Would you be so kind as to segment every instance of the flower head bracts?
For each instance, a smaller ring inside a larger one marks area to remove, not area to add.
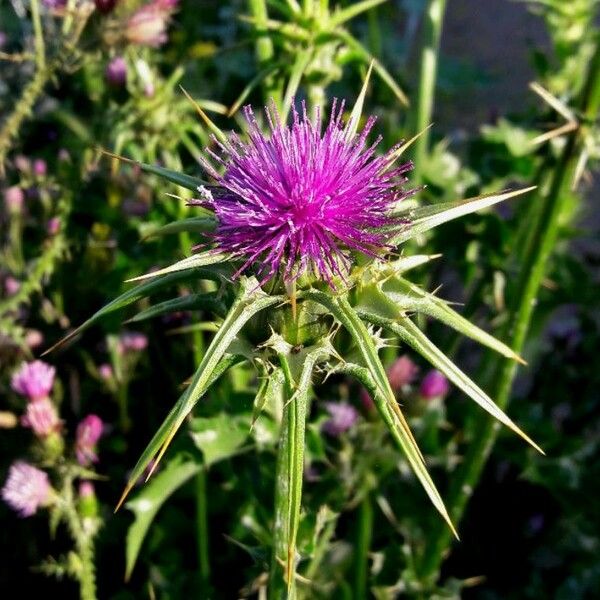
[[[346,279],[352,264],[351,251],[377,256],[387,249],[392,230],[406,221],[391,216],[392,209],[398,202],[415,192],[401,189],[406,180],[405,173],[412,168],[411,162],[390,169],[390,157],[396,147],[384,156],[376,157],[375,150],[380,138],[372,145],[367,145],[367,138],[376,119],[370,117],[360,135],[352,135],[350,122],[345,128],[342,123],[344,104],[334,101],[329,121],[323,132],[319,111],[311,121],[303,104],[301,114],[295,108],[291,125],[282,124],[274,106],[266,110],[271,136],[263,135],[250,106],[243,109],[249,128],[247,143],[234,133],[224,141],[215,140],[221,153],[208,151],[213,160],[225,167],[221,176],[208,160],[202,160],[203,167],[217,183],[211,194],[204,191],[200,203],[214,210],[219,224],[214,239],[218,249],[238,257],[244,261],[239,273],[254,266],[263,282],[280,273],[288,283],[308,271],[332,284],[335,277]]]

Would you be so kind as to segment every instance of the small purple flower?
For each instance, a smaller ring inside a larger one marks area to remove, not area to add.
[[[48,8],[53,9],[63,8],[66,4],[67,0],[42,0],[42,4]]]
[[[173,13],[177,9],[178,0],[153,0],[139,9],[129,18],[126,25],[125,36],[130,43],[146,46],[159,47],[167,41],[167,36],[166,31]]]
[[[59,217],[52,217],[46,225],[46,231],[49,236],[53,236],[57,235],[60,230],[61,222]]]
[[[93,497],[95,495],[95,491],[94,484],[90,481],[84,480],[79,483],[79,497],[85,499]]]
[[[17,461],[11,465],[6,483],[1,491],[2,499],[12,508],[19,513],[20,517],[29,517],[36,513],[39,507],[45,505],[49,502],[51,490],[48,475],[44,472],[22,461]]]
[[[45,160],[41,159],[35,159],[33,163],[33,170],[34,174],[38,177],[44,177],[47,173],[47,164]]]
[[[133,352],[139,352],[145,350],[148,344],[148,339],[146,335],[140,332],[126,332],[121,335],[119,339],[119,346],[118,346],[120,353]]]
[[[48,396],[37,400],[30,401],[27,405],[25,414],[21,417],[21,424],[25,427],[31,428],[36,436],[40,438],[44,438],[60,430],[62,422],[59,418],[56,408]]]
[[[13,296],[19,291],[21,287],[21,283],[17,279],[12,276],[7,276],[4,281],[4,289],[7,296]]]
[[[28,174],[31,170],[31,162],[29,158],[23,155],[17,155],[14,159],[14,164],[17,170],[24,174]]]
[[[6,210],[10,214],[16,214],[21,212],[24,201],[24,192],[20,187],[16,186],[12,186],[4,190],[4,202]]]
[[[4,289],[7,296],[13,296],[19,291],[21,287],[21,283],[15,278],[11,276],[7,276],[4,281]]]
[[[44,338],[43,334],[39,330],[33,329],[29,329],[26,334],[25,339],[27,346],[31,349],[37,348],[43,344]]]
[[[389,382],[394,391],[400,391],[403,387],[412,383],[417,375],[419,370],[417,366],[408,356],[404,355],[395,360],[389,368],[387,372]]]
[[[55,374],[55,368],[42,361],[37,360],[29,363],[23,363],[21,367],[13,376],[11,382],[11,386],[14,391],[26,397],[31,401],[35,401],[49,396],[53,385]]]
[[[104,426],[102,420],[96,415],[90,414],[79,423],[76,433],[76,445],[75,449],[78,462],[83,466],[87,466],[98,461],[96,450],[96,446],[102,434]]]
[[[402,200],[415,192],[401,189],[406,180],[405,173],[412,168],[411,162],[392,168],[394,147],[385,156],[375,157],[375,149],[381,138],[371,145],[367,145],[367,138],[376,120],[371,116],[361,134],[352,135],[350,128],[341,124],[345,105],[334,100],[330,121],[322,132],[318,109],[313,122],[308,118],[304,104],[300,114],[294,106],[292,125],[282,124],[273,106],[266,113],[271,129],[270,137],[263,134],[250,107],[243,109],[249,128],[249,142],[244,142],[235,133],[224,143],[215,140],[221,153],[206,152],[225,168],[222,176],[207,159],[202,159],[202,166],[218,185],[209,189],[201,188],[202,197],[194,202],[214,209],[219,225],[214,240],[218,249],[232,254],[244,260],[238,274],[254,265],[263,282],[280,272],[287,283],[308,272],[325,279],[333,288],[333,279],[337,276],[344,280],[352,264],[352,251],[376,257],[387,250],[390,237],[405,221],[391,216],[392,209]]]
[[[329,435],[336,437],[349,430],[356,422],[359,416],[357,410],[350,404],[342,402],[341,403],[327,402],[325,407],[331,418],[323,424],[323,431]]]
[[[98,371],[99,374],[102,379],[106,381],[112,379],[113,375],[113,370],[110,364],[106,363],[104,363],[99,366]]]
[[[447,395],[449,391],[449,383],[446,377],[439,370],[431,370],[426,374],[421,383],[419,390],[422,398],[429,400],[437,398],[441,398]]]
[[[117,56],[110,61],[105,70],[105,80],[111,85],[117,87],[121,87],[125,85],[127,80],[127,64],[124,58],[120,56]]]

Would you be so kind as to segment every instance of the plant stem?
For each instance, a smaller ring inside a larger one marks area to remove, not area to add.
[[[538,220],[532,224],[533,231],[531,239],[527,244],[528,251],[522,257],[522,267],[514,291],[514,325],[506,327],[504,333],[509,344],[517,354],[521,352],[529,329],[539,290],[561,227],[561,218],[568,206],[571,195],[571,186],[578,158],[588,131],[585,123],[595,121],[600,107],[600,41],[598,39],[579,104],[584,123],[579,129],[569,136],[556,164],[547,190],[541,191],[538,201],[543,204],[543,209],[538,212]],[[461,467],[454,476],[448,498],[451,518],[456,524],[460,521],[472,492],[478,481],[497,436],[500,425],[489,417],[482,417],[475,430],[474,436]],[[428,537],[427,547],[420,564],[420,574],[423,581],[432,582],[436,577],[452,539],[441,522]],[[514,361],[503,360],[499,367],[493,369],[493,378],[490,386],[490,395],[501,409],[505,411],[510,399],[510,394],[517,366]],[[493,359],[488,359],[485,364],[494,366]]]
[[[45,50],[42,25],[40,15],[38,0],[31,0],[31,13],[34,32],[34,39],[36,62],[36,66],[38,70],[44,70],[45,66]]]
[[[287,390],[283,412],[278,450],[275,490],[275,504],[273,534],[273,549],[271,567],[269,577],[269,600],[292,599],[296,598],[295,566],[296,562],[296,537],[299,523],[303,473],[305,422],[306,418],[307,398],[305,394],[294,395],[294,384],[289,363],[286,356],[280,354],[280,363],[285,376]]]
[[[198,563],[200,578],[200,590],[204,597],[208,592],[210,575],[208,536],[207,502],[206,483],[206,469],[200,469],[195,477],[196,499],[196,535],[197,543]]]
[[[258,35],[256,42],[255,51],[258,62],[259,69],[264,69],[271,63],[274,58],[274,49],[272,39],[268,36],[267,27],[268,14],[266,0],[248,0],[250,11],[255,20],[255,25]],[[282,107],[282,92],[277,83],[276,79],[273,75],[269,75],[264,81],[264,98],[267,103],[272,99],[280,111]]]
[[[430,0],[424,12],[424,16],[421,51],[419,85],[418,83],[416,109],[413,116],[412,128],[411,134],[421,132],[431,124],[434,102],[439,50],[446,6],[446,0]],[[427,156],[429,141],[429,132],[425,131],[415,143],[414,157],[415,167],[411,177],[411,182],[416,185],[420,185],[422,178],[422,168]]]
[[[23,121],[32,113],[35,104],[39,96],[41,95],[46,84],[54,74],[57,65],[49,65],[42,69],[37,69],[33,77],[23,90],[21,96],[15,103],[15,108],[5,121],[0,131],[0,178],[4,173],[4,162],[11,144],[18,134]]]
[[[358,511],[357,527],[356,548],[354,567],[355,571],[354,580],[354,599],[361,600],[368,597],[367,588],[369,553],[372,539],[373,517],[373,509],[371,496],[368,492],[360,505]]]

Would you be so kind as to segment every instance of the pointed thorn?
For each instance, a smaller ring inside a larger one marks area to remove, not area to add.
[[[135,482],[129,482],[126,486],[114,510],[115,515],[119,509],[120,509],[133,487]]]

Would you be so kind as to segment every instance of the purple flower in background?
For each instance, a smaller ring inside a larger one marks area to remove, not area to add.
[[[271,132],[267,137],[261,132],[251,108],[247,106],[244,111],[249,127],[249,141],[245,142],[233,133],[227,142],[214,141],[220,147],[220,155],[209,150],[210,157],[226,168],[221,176],[208,160],[202,159],[202,165],[218,185],[213,189],[201,188],[202,196],[196,203],[214,209],[218,222],[218,228],[214,238],[218,249],[242,258],[244,262],[239,273],[256,264],[263,282],[280,272],[288,283],[306,271],[323,278],[333,287],[333,278],[338,275],[344,280],[352,264],[351,250],[375,257],[387,249],[391,229],[405,222],[390,215],[394,206],[415,191],[404,191],[400,186],[406,182],[405,173],[412,168],[411,162],[392,168],[394,148],[382,157],[375,157],[375,149],[380,139],[367,146],[367,138],[376,120],[371,116],[360,135],[352,135],[350,125],[342,126],[344,103],[334,102],[329,122],[323,132],[318,111],[313,122],[307,115],[304,103],[300,114],[294,107],[292,125],[284,125],[273,107],[266,110]]]
[[[90,414],[81,421],[78,426],[76,432],[76,448],[75,448],[77,460],[82,466],[87,466],[98,461],[96,450],[96,446],[103,432],[103,421],[96,415]]]
[[[25,427],[31,428],[37,437],[43,438],[61,429],[61,421],[54,405],[48,397],[43,398],[31,401],[27,405],[25,414],[21,417],[21,424]]]
[[[10,214],[15,214],[20,212],[22,208],[24,200],[24,192],[20,187],[16,186],[12,186],[4,190],[4,202],[6,210]]]
[[[148,339],[146,335],[140,332],[126,332],[121,335],[119,339],[119,346],[118,346],[120,353],[144,351],[148,344]]]
[[[105,70],[105,78],[108,83],[116,87],[121,87],[125,85],[127,80],[127,64],[124,58],[120,56],[117,56],[110,61]]]
[[[53,236],[57,234],[60,230],[61,222],[59,217],[52,217],[48,222],[46,226],[46,230],[49,236]]]
[[[393,390],[397,392],[403,388],[403,387],[412,383],[417,375],[419,370],[417,366],[408,356],[404,355],[393,362],[387,371],[388,379]]]
[[[340,403],[329,402],[324,405],[331,418],[323,424],[323,431],[329,435],[336,437],[349,430],[356,422],[359,416],[357,410],[351,405],[347,403]]]
[[[177,9],[178,0],[154,0],[136,11],[129,19],[126,25],[125,36],[130,43],[147,46],[155,47],[159,47],[167,41],[166,29],[171,19],[173,12]]]
[[[67,0],[42,0],[42,4],[48,8],[53,9],[65,7]]]
[[[35,159],[33,163],[33,171],[36,176],[40,177],[44,177],[47,173],[47,164],[45,160],[41,159]]]
[[[99,374],[102,379],[106,381],[111,379],[113,376],[113,370],[110,364],[106,363],[104,363],[99,366],[98,371]]]
[[[48,477],[46,473],[22,461],[16,461],[10,468],[7,480],[1,491],[2,498],[12,508],[19,513],[20,517],[29,517],[36,513],[38,508],[48,503],[50,496],[51,489]]]
[[[86,499],[95,496],[95,491],[94,484],[90,481],[84,480],[79,483],[79,494],[80,498]]]
[[[21,285],[19,281],[15,278],[11,276],[7,276],[4,281],[4,289],[7,296],[12,296],[17,293],[20,289]]]
[[[439,370],[430,370],[425,376],[422,381],[419,389],[421,397],[428,400],[443,397],[447,395],[449,391],[449,383],[446,377]]]
[[[33,329],[29,329],[26,334],[25,339],[27,345],[30,349],[34,349],[42,345],[44,338],[43,334],[39,330]]]
[[[53,385],[55,374],[55,368],[42,361],[37,360],[29,363],[23,363],[21,367],[13,376],[11,382],[11,386],[14,391],[26,397],[31,401],[35,401],[47,397],[50,393]]]

